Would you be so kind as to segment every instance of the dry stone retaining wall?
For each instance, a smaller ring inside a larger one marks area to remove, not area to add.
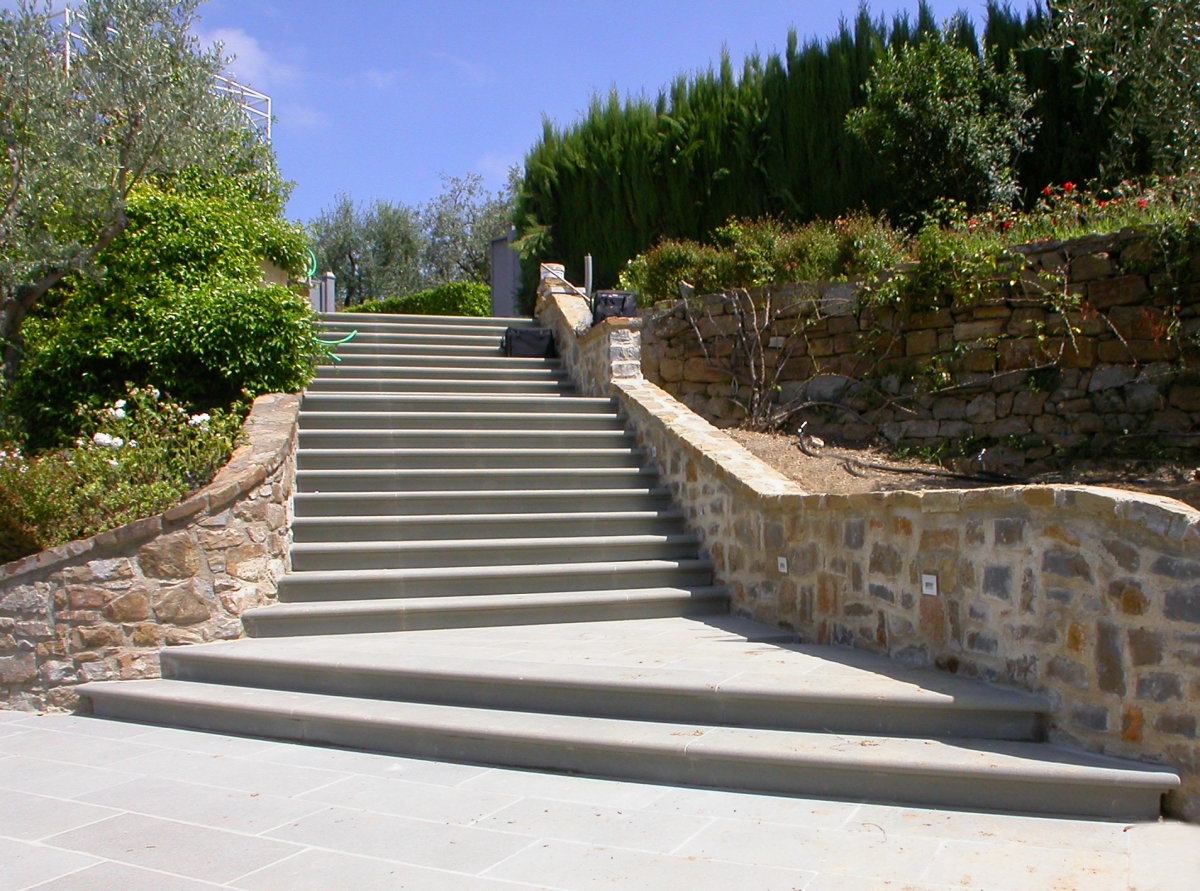
[[[160,648],[242,636],[241,616],[245,610],[272,602],[288,560],[298,396],[270,395],[257,398],[244,426],[245,440],[210,485],[163,514],[0,566],[0,708],[35,710],[75,705],[74,686],[85,681],[157,677],[159,669]]]
[[[715,563],[717,578],[731,589],[734,610],[760,621],[790,628],[804,641],[861,647],[897,658],[1047,695],[1053,704],[1051,737],[1110,754],[1165,762],[1181,772],[1184,786],[1167,800],[1170,813],[1200,823],[1200,514],[1175,500],[1091,487],[1033,486],[954,491],[886,492],[846,496],[808,494],[653,383],[635,376],[604,376],[595,370],[610,352],[610,331],[579,338],[572,319],[584,301],[570,291],[544,283],[539,306],[542,323],[553,328],[572,376],[589,395],[614,395]],[[922,594],[923,575],[936,577],[937,596]]]
[[[1149,243],[1130,234],[1021,246],[1026,266],[1017,285],[997,284],[993,297],[965,306],[905,314],[889,308],[859,307],[854,284],[813,282],[771,288],[774,307],[789,306],[763,334],[787,338],[787,348],[767,349],[765,359],[772,368],[789,353],[779,375],[781,403],[836,402],[851,410],[806,412],[813,433],[846,441],[863,441],[878,436],[909,447],[936,447],[947,442],[1002,446],[1005,464],[1043,458],[1053,452],[1174,437],[1173,442],[1194,444],[1200,424],[1200,354],[1194,346],[1200,333],[1200,283],[1200,257],[1180,272],[1177,290],[1162,287],[1166,278]],[[643,370],[646,377],[718,426],[733,426],[745,416],[728,372],[735,321],[732,300],[724,294],[702,298],[693,314],[708,350],[706,354],[683,306],[659,306],[644,330]],[[1031,375],[1027,369],[1056,365]]]

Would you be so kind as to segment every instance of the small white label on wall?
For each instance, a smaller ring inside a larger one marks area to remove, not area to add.
[[[938,597],[937,576],[934,574],[921,574],[922,595]]]
[[[769,340],[769,349],[782,349],[786,343],[786,338],[783,336],[772,336]]]
[[[787,558],[782,556],[777,558],[777,562],[778,570],[781,574],[787,574],[788,568]]]

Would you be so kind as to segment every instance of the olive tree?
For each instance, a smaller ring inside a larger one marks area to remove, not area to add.
[[[417,213],[405,206],[379,200],[368,207],[359,207],[348,194],[338,194],[333,205],[308,224],[308,230],[319,268],[335,273],[340,292],[347,306],[419,290],[424,282],[420,264],[426,241]]]
[[[21,329],[26,316],[55,285],[74,272],[94,273],[96,257],[127,227],[126,207],[132,190],[150,178],[171,176],[188,167],[238,173],[271,163],[270,154],[257,143],[237,101],[212,89],[223,62],[220,46],[202,48],[191,33],[199,0],[85,0],[73,14],[69,35],[45,5],[19,0],[16,10],[0,10],[0,144],[4,153],[0,187],[0,342],[4,349],[4,377],[11,382],[21,357]]]
[[[1119,171],[1134,167],[1138,142],[1144,141],[1159,172],[1178,173],[1194,170],[1200,162],[1200,0],[1056,0],[1050,3],[1052,25],[1041,45],[1058,53],[1074,48],[1082,76],[1101,87],[1101,102],[1113,110],[1116,146],[1108,162]]]
[[[955,45],[947,36],[929,35],[915,44],[890,47],[874,66],[866,87],[866,103],[846,116],[847,130],[862,140],[883,166],[890,180],[898,184],[902,205],[896,210],[913,217],[931,209],[940,198],[964,202],[973,212],[995,204],[1012,205],[1019,194],[1013,166],[1017,156],[1028,148],[1037,125],[1030,118],[1034,98],[1026,92],[1023,77],[1013,69],[1003,74],[969,47]]]

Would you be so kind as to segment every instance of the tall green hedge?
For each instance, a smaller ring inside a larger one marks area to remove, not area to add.
[[[793,30],[784,53],[747,59],[738,73],[727,56],[716,69],[678,79],[654,99],[596,98],[583,120],[559,130],[547,123],[541,139],[528,154],[515,214],[525,253],[526,292],[532,293],[539,261],[564,262],[570,279],[581,280],[583,255],[593,255],[597,287],[612,286],[628,261],[663,238],[704,240],[731,217],[754,218],[767,214],[789,221],[832,220],[852,210],[889,211],[897,205],[897,185],[883,178],[869,150],[844,132],[845,115],[862,103],[864,85],[876,60],[888,45],[909,45],[941,31],[931,9],[922,1],[915,18],[873,19],[865,7],[831,39],[800,44]],[[1072,58],[1057,60],[1044,51],[1020,48],[1047,25],[1044,13],[1034,10],[1023,15],[1007,6],[990,5],[982,42],[997,49],[997,66],[1007,67],[1009,50],[1032,91],[1041,91],[1035,113],[1043,122],[1032,153],[1020,162],[1020,181],[1030,201],[1048,182],[1083,182],[1095,176],[1109,137],[1104,118],[1095,111],[1095,96],[1077,88]],[[981,44],[973,25],[956,19],[945,39],[978,52]]]
[[[346,308],[345,312],[464,316],[491,316],[491,299],[489,286],[474,282],[456,282],[405,296],[365,302]]]

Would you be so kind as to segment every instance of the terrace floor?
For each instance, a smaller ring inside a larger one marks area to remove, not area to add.
[[[439,891],[518,891],[522,889],[700,891],[950,891],[1183,891],[1200,888],[1200,827],[1176,823],[1136,824],[955,812],[711,791],[450,764],[58,715],[36,716],[0,710],[0,891],[197,891],[214,888],[301,891],[324,889]]]

